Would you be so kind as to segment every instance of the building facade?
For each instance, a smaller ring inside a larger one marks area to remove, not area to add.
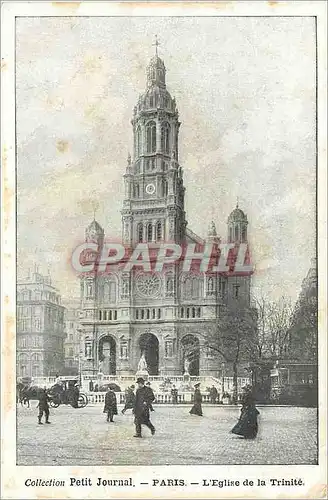
[[[79,324],[80,315],[79,300],[72,300],[68,301],[65,301],[65,306],[64,319],[66,336],[64,342],[64,375],[77,375],[79,371],[79,367],[81,352],[81,344]]]
[[[313,259],[309,271],[303,281],[301,290],[292,316],[291,327],[288,333],[288,350],[286,354],[286,358],[277,360],[275,366],[271,372],[271,399],[282,404],[297,404],[313,406],[317,406],[318,398],[318,285],[317,264],[316,259]]]
[[[64,340],[65,336],[64,317],[64,308],[61,304],[61,298],[56,288],[52,285],[50,276],[43,276],[36,270],[24,280],[17,282],[17,375],[21,377],[29,377],[50,376],[62,372],[64,364]]]
[[[144,354],[150,375],[182,375],[187,368],[190,375],[209,375],[218,376],[221,366],[217,356],[206,345],[206,337],[215,335],[218,318],[229,298],[240,300],[249,305],[250,299],[250,276],[228,276],[208,275],[199,271],[183,273],[181,264],[173,264],[160,273],[140,271],[136,268],[127,271],[125,266],[111,266],[110,272],[81,276],[81,315],[80,326],[84,349],[83,372],[94,375],[99,371],[105,374],[130,375],[137,373],[140,358]],[[147,67],[147,86],[144,94],[140,96],[133,112],[132,123],[134,149],[132,157],[129,155],[123,179],[125,190],[122,212],[122,239],[126,248],[134,249],[138,243],[146,242],[154,250],[164,241],[183,245],[193,243],[196,249],[201,247],[207,242],[220,243],[214,222],[210,222],[207,239],[203,240],[188,227],[184,201],[185,191],[182,168],[179,162],[179,130],[181,125],[176,101],[171,96],[166,87],[166,67],[156,53]],[[247,217],[238,205],[228,218],[227,229],[228,242],[247,242]],[[96,243],[100,249],[105,241],[104,229],[94,220],[86,229],[85,241]]]

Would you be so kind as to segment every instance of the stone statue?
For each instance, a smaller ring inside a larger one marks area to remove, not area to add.
[[[189,361],[187,357],[186,357],[184,361],[184,372],[185,374],[189,374],[190,361]]]
[[[146,360],[144,352],[143,352],[139,361],[137,369],[137,372],[138,374],[145,373],[143,374],[148,373],[148,369]]]
[[[99,363],[98,369],[98,373],[103,373],[103,363],[101,360]]]

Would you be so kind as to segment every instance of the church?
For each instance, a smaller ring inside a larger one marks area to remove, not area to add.
[[[192,376],[219,376],[222,360],[206,346],[206,337],[215,335],[219,315],[229,298],[241,299],[249,305],[251,276],[211,276],[201,272],[183,273],[180,263],[174,263],[161,273],[146,273],[135,268],[127,273],[119,264],[105,275],[95,273],[91,276],[85,275],[80,277],[81,308],[80,329],[83,350],[82,373],[95,376],[99,372],[105,375],[134,376],[142,359],[150,376],[179,376],[187,371]],[[156,248],[160,242],[170,242],[182,245],[190,243],[202,246],[207,241],[220,243],[214,222],[210,222],[206,240],[201,239],[189,227],[185,210],[185,190],[182,167],[179,162],[179,129],[181,125],[176,101],[171,96],[166,86],[166,70],[163,60],[158,56],[156,44],[156,53],[149,63],[146,73],[146,90],[139,98],[134,108],[131,122],[133,131],[133,156],[129,155],[123,179],[125,191],[122,209],[122,241],[125,247],[134,248],[138,243],[147,242],[149,246]],[[237,205],[227,220],[227,242],[247,242],[247,217]],[[96,243],[100,249],[105,240],[104,230],[94,218],[85,233],[85,241]]]

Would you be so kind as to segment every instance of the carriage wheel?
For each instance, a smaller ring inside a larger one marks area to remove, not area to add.
[[[88,404],[88,400],[87,396],[83,393],[80,393],[79,396],[78,402],[78,406],[79,408],[83,408]]]
[[[55,408],[59,407],[60,403],[59,399],[57,398],[52,398],[49,403],[51,404],[49,405],[53,408]]]

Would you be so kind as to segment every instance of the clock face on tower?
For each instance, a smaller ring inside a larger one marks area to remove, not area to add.
[[[156,189],[154,184],[151,183],[146,186],[146,193],[151,195],[155,193]]]

